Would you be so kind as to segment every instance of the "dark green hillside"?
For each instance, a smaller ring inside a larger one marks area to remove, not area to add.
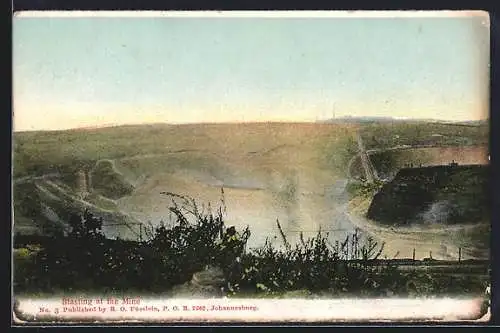
[[[95,169],[91,171],[92,181],[92,187],[95,192],[108,198],[117,199],[133,192],[134,187],[126,181],[123,175],[116,171],[112,162],[113,161],[104,160],[97,163]]]
[[[375,195],[367,213],[367,217],[384,224],[438,223],[442,224],[475,223],[488,221],[489,217],[488,186],[488,166],[482,165],[472,165],[470,166],[440,166],[405,169],[400,170],[392,181],[384,185],[380,191]]]
[[[487,146],[489,141],[489,128],[488,124],[473,125],[453,124],[436,123],[428,122],[391,122],[387,123],[373,123],[362,127],[361,134],[367,149],[379,149],[392,147],[400,145],[409,145],[414,146],[419,145],[442,146],[458,146],[481,145]]]
[[[34,183],[22,183],[20,184],[15,184],[13,188],[13,205],[15,221],[15,230],[22,233],[33,234],[61,235],[64,231],[65,225],[59,220],[67,218],[67,208],[62,200],[51,196],[50,192],[44,192]]]
[[[85,166],[89,168],[102,159],[111,159],[132,156],[147,153],[151,154],[164,152],[165,143],[169,142],[171,128],[167,125],[143,125],[141,126],[125,126],[97,129],[90,129],[59,131],[17,132],[13,134],[14,166],[14,178],[32,175],[39,175],[57,171],[61,169],[74,168],[79,169]]]

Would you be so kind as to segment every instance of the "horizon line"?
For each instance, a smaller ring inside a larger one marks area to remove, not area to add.
[[[41,132],[59,132],[81,130],[93,130],[114,128],[121,127],[143,126],[166,125],[170,126],[201,125],[233,125],[256,124],[307,124],[330,125],[335,124],[335,120],[348,120],[377,119],[383,119],[392,120],[396,122],[423,122],[449,124],[461,124],[469,122],[480,122],[489,121],[489,118],[485,118],[472,120],[456,120],[425,118],[413,118],[382,116],[348,116],[350,115],[336,118],[331,118],[320,120],[307,121],[307,120],[300,121],[288,120],[266,120],[244,121],[216,121],[212,122],[208,121],[192,122],[155,122],[133,123],[111,123],[107,124],[86,126],[55,129],[28,129],[12,130],[12,133]]]

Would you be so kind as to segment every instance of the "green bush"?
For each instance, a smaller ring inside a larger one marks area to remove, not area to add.
[[[325,292],[329,295],[382,296],[394,294],[401,296],[432,295],[462,291],[476,291],[482,283],[466,278],[454,280],[446,275],[436,277],[424,273],[399,271],[390,261],[378,261],[384,244],[378,244],[372,237],[364,237],[357,231],[342,242],[329,243],[328,235],[319,231],[317,236],[306,240],[301,236],[301,243],[291,246],[282,232],[284,248],[277,248],[268,241],[260,248],[249,251],[245,250],[250,233],[248,228],[239,233],[234,227],[225,226],[222,209],[215,213],[200,212],[193,199],[167,194],[181,200],[181,205],[175,203],[170,209],[176,218],[175,225],[170,228],[162,224],[147,231],[147,240],[141,242],[109,239],[104,237],[101,231],[103,221],[95,217],[89,212],[74,215],[69,221],[72,229],[69,235],[46,242],[35,250],[26,248],[15,251],[15,286],[17,291],[40,292],[58,290],[111,290],[166,291],[177,285],[189,281],[194,273],[209,265],[222,267],[227,283],[225,290],[229,296],[281,297],[300,290],[318,294]]]

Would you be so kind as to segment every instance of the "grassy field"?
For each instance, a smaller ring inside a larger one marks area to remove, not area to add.
[[[488,146],[489,140],[489,127],[487,123],[476,125],[447,124],[443,123],[415,122],[397,122],[393,123],[374,123],[363,126],[361,133],[367,149],[373,149],[388,148],[400,145],[422,145],[453,146],[460,147],[474,145]]]
[[[340,125],[289,123],[252,123],[248,124],[206,124],[184,125],[155,125],[125,126],[110,128],[44,132],[19,132],[14,134],[14,178],[52,170],[58,166],[71,167],[80,164],[94,163],[102,159],[116,159],[147,155],[159,155],[177,152],[201,151],[224,156],[267,153],[269,155],[279,153],[279,149],[274,152],[270,149],[301,146],[306,148],[315,147],[331,158],[328,148],[340,141],[355,129],[355,125]]]
[[[358,151],[353,135],[356,129],[360,128],[367,149],[393,147],[399,145],[435,144],[441,146],[449,146],[462,147],[472,145],[488,146],[488,128],[484,126],[464,126],[422,123],[388,123],[361,125],[345,124],[275,123],[246,123],[240,124],[149,125],[45,132],[14,132],[14,178],[60,171],[64,173],[70,173],[75,170],[94,167],[97,161],[105,159],[118,160],[125,159],[133,170],[134,156],[138,159],[149,155],[148,162],[141,164],[141,168],[149,166],[150,171],[158,171],[159,167],[169,167],[163,162],[172,162],[174,167],[182,168],[201,163],[218,168],[216,161],[228,158],[244,163],[254,160],[259,163],[276,164],[305,162],[306,157],[315,157],[318,166],[333,168],[344,173],[347,161]],[[168,155],[180,155],[175,159],[169,160]],[[434,152],[430,151],[430,155],[440,155],[439,151]],[[412,155],[425,152],[405,152]],[[465,156],[477,153],[465,151]],[[299,157],[307,152],[311,152],[303,158]],[[448,153],[450,158],[455,153]],[[184,153],[188,158],[181,157]]]

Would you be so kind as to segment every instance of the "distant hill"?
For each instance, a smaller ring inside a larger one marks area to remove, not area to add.
[[[479,120],[461,121],[456,122],[450,121],[439,121],[440,123],[456,125],[473,126],[484,126],[489,124],[489,121],[485,119],[481,119],[483,120]]]
[[[453,121],[432,119],[420,118],[403,118],[375,116],[370,117],[366,117],[344,116],[346,117],[333,118],[325,120],[319,120],[316,122],[323,123],[385,123],[398,122],[415,123],[426,122],[437,123],[461,125],[476,126],[488,125],[488,120],[482,120],[460,121]]]
[[[357,117],[347,116],[345,117],[333,118],[325,120],[320,120],[317,122],[324,123],[360,123],[381,122],[386,122],[403,121],[407,119],[401,119],[390,117]]]

